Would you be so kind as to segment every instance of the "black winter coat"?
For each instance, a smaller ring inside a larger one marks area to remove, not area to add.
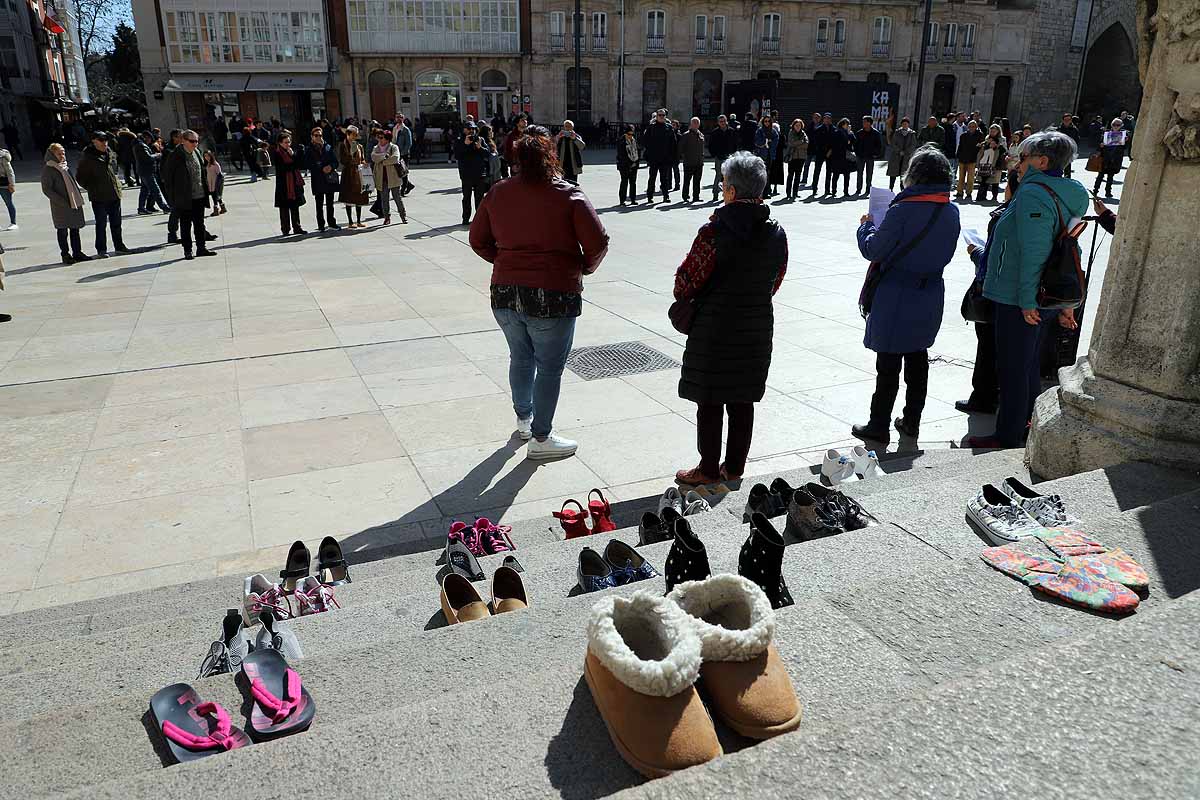
[[[855,132],[854,151],[860,160],[876,160],[882,155],[883,149],[882,139],[879,132],[873,128],[869,130],[861,129]]]
[[[723,130],[719,127],[715,127],[706,137],[708,150],[715,159],[722,159],[730,155],[738,150],[738,132],[730,126]]]
[[[765,204],[739,203],[719,207],[708,224],[715,234],[716,267],[699,296],[693,325],[687,339],[679,385],[679,397],[699,403],[757,402],[763,397],[771,361],[773,342],[773,311],[772,298],[775,282],[787,259],[787,238],[783,228],[769,218],[770,210]]]
[[[340,177],[338,173],[339,163],[336,155],[331,145],[326,143],[319,147],[310,143],[304,146],[302,162],[309,171],[310,185],[314,195],[337,193],[340,189]],[[326,165],[331,167],[331,172],[325,173],[323,169]]]
[[[985,140],[985,134],[978,130],[973,131],[967,130],[962,133],[959,139],[956,155],[957,160],[961,163],[968,164],[977,162],[980,154],[979,146]]]
[[[190,178],[185,159],[191,156],[184,147],[178,146],[163,157],[161,164],[161,189],[173,211],[184,211],[192,209],[195,204],[205,208],[209,206],[207,183],[203,162],[200,163],[201,183],[205,191],[205,197],[198,199],[192,197]]]
[[[823,124],[813,127],[808,131],[809,145],[809,156],[810,160],[824,161],[830,146],[830,140],[831,128]]]
[[[677,148],[677,135],[670,124],[654,122],[648,125],[643,134],[641,142],[644,152],[644,157],[647,164],[657,166],[668,166],[678,161]]]

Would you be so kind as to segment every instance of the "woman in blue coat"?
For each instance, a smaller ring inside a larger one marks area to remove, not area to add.
[[[869,216],[864,216],[857,234],[860,251],[865,258],[882,264],[882,273],[867,320],[864,346],[877,353],[877,380],[868,423],[851,427],[854,437],[885,444],[890,440],[889,420],[898,393],[900,373],[903,366],[906,395],[903,415],[894,420],[895,429],[902,435],[917,438],[927,391],[929,363],[927,350],[935,341],[942,319],[944,300],[943,270],[954,255],[960,231],[958,208],[949,199],[952,178],[950,163],[937,147],[923,146],[914,153],[903,181],[904,189],[893,201],[882,224],[877,228]]]

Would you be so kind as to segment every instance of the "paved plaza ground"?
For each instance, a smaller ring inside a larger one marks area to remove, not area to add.
[[[451,518],[532,519],[599,486],[615,501],[659,495],[677,469],[696,464],[693,405],[677,398],[677,369],[589,381],[566,373],[555,429],[581,443],[576,458],[534,465],[515,438],[507,380],[507,348],[488,307],[489,267],[466,244],[456,169],[440,164],[416,168],[407,224],[300,239],[280,239],[271,183],[230,175],[225,194],[229,214],[210,221],[219,257],[184,262],[179,246],[164,247],[166,216],[136,217],[136,193],[125,194],[125,241],[137,254],[62,266],[34,162],[17,162],[20,232],[0,234],[8,276],[0,307],[15,318],[0,328],[0,544],[7,557],[0,613],[224,574],[277,569],[290,542],[336,535],[349,551],[387,545],[419,550],[437,547]],[[825,447],[851,445],[849,424],[865,420],[873,384],[874,355],[862,347],[863,326],[855,302],[865,267],[853,236],[866,199],[771,204],[789,236],[789,274],[775,300],[775,353],[765,399],[757,408],[750,474],[819,462]],[[618,182],[611,151],[590,154],[582,181],[612,238],[608,256],[586,287],[575,347],[637,341],[679,360],[684,340],[666,320],[674,273],[713,205],[658,204],[630,209],[615,206]],[[976,338],[957,310],[973,270],[962,244],[946,273],[946,314],[936,345],[919,447],[954,447],[968,434],[990,432],[992,419],[955,413],[953,401],[968,396]],[[1082,340],[1085,347],[1108,252],[1102,245]],[[992,205],[962,205],[963,225],[984,229]],[[311,204],[301,211],[306,227],[316,230]],[[84,251],[93,252],[90,209]],[[919,443],[895,440],[889,449],[914,449]]]

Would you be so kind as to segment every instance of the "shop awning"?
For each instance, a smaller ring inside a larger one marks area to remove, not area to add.
[[[328,78],[327,73],[258,73],[250,76],[246,91],[320,91],[327,88]]]
[[[64,26],[56,20],[53,16],[46,14],[43,18],[42,23],[45,30],[52,34],[57,35],[67,32]]]
[[[79,107],[70,101],[61,99],[49,100],[39,99],[35,101],[44,108],[53,111],[70,111],[75,110]]]
[[[163,91],[170,92],[240,92],[245,90],[248,78],[247,74],[209,75],[185,75],[175,74],[163,87]]]

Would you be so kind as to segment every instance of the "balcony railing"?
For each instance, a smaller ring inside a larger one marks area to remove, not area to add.
[[[963,45],[960,56],[961,60],[968,61],[973,60],[974,50],[973,45]]]
[[[955,56],[956,47],[953,45],[948,45],[943,47],[943,55],[945,60],[950,61],[954,60]]]
[[[665,37],[662,35],[648,35],[646,42],[646,51],[649,53],[665,53]]]
[[[780,51],[780,40],[777,38],[768,38],[764,37],[760,43],[760,52],[764,55],[778,55]]]
[[[594,36],[592,42],[592,50],[595,51],[603,52],[607,50],[607,36]]]
[[[711,42],[711,53],[715,55],[720,55],[725,53],[725,39],[722,37],[714,37]]]
[[[705,54],[707,51],[707,39],[696,37],[694,44],[694,52],[697,54]]]
[[[448,32],[350,31],[350,48],[355,52],[414,53],[519,53],[520,45],[518,33],[486,32]],[[558,35],[560,50],[563,36]],[[324,65],[324,53],[320,57],[320,63]],[[555,39],[551,34],[552,45]]]
[[[936,44],[926,45],[926,56],[927,60],[936,61],[938,57],[938,47]]]
[[[565,34],[558,34],[550,33],[550,49],[553,51],[560,51],[564,49],[565,43]]]
[[[820,55],[822,56],[827,55],[828,51],[828,40],[817,40],[815,49],[816,55]]]
[[[844,55],[845,47],[845,42],[834,42],[832,48],[832,55],[835,57],[839,57]]]
[[[873,43],[871,54],[873,58],[885,58],[889,57],[890,51],[890,42],[886,42],[882,43]]]

